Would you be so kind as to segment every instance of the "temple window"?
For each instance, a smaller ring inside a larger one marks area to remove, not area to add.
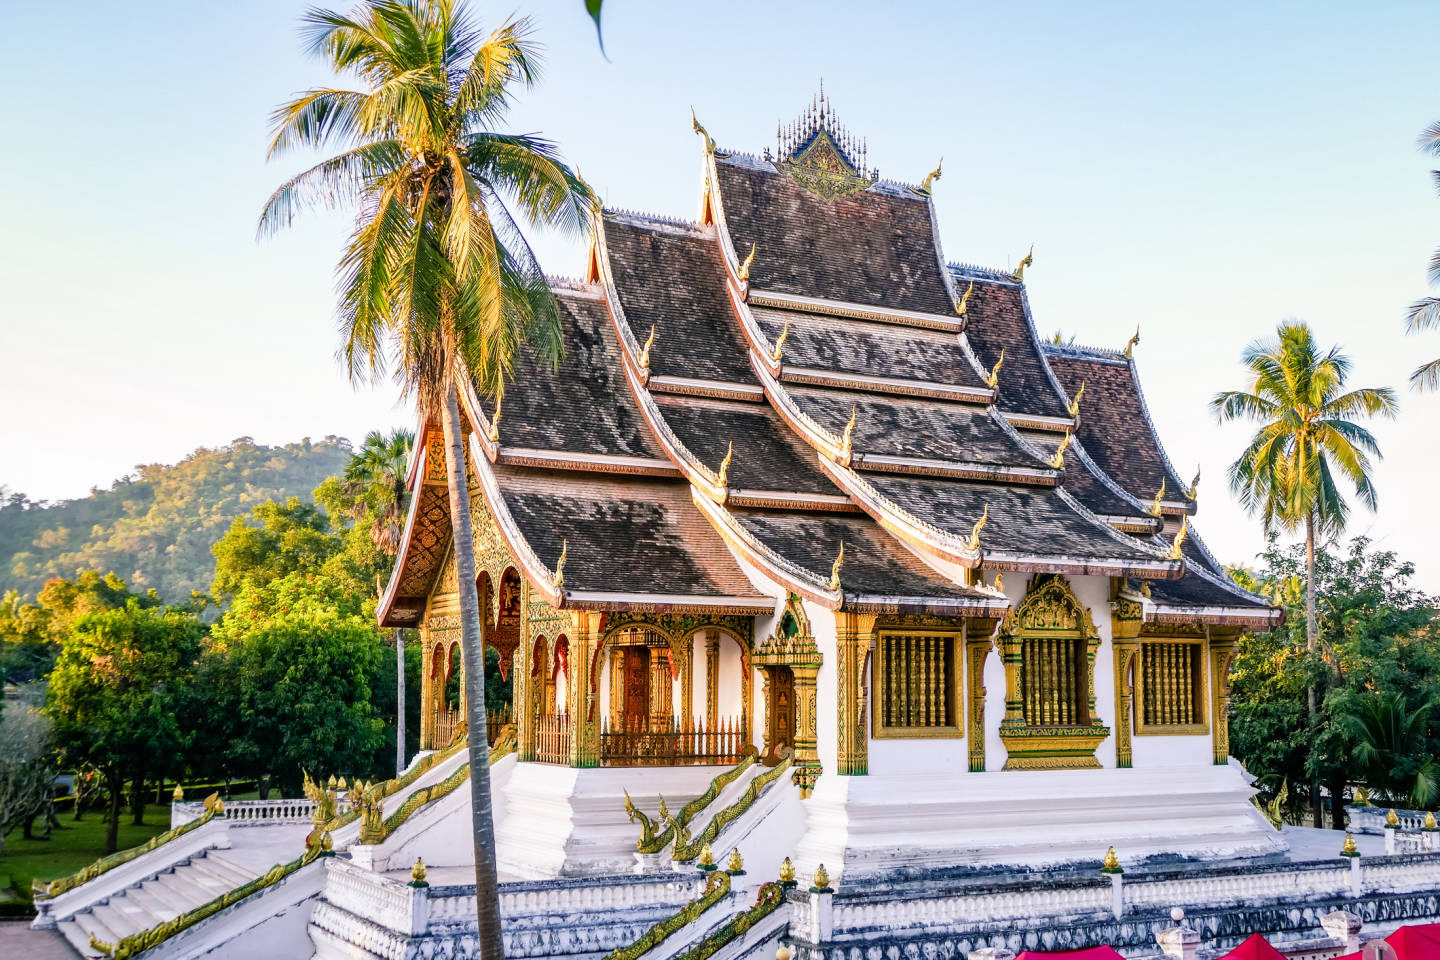
[[[879,635],[874,663],[876,675],[875,735],[879,737],[932,736],[960,736],[959,650],[957,634],[883,632]]]
[[[1136,733],[1202,733],[1207,730],[1205,668],[1203,640],[1156,639],[1142,641],[1135,675],[1136,697]]]
[[[1021,686],[1023,701],[1023,715],[1027,725],[1086,725],[1090,723],[1088,706],[1089,686],[1085,638],[1027,637],[1022,639]]]

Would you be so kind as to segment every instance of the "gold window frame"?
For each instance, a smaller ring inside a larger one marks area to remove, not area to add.
[[[1134,696],[1132,700],[1134,735],[1141,736],[1204,735],[1210,733],[1210,716],[1211,712],[1208,643],[1204,638],[1186,637],[1147,636],[1139,638],[1137,655],[1134,662]],[[1194,724],[1164,724],[1146,723],[1144,719],[1145,690],[1144,667],[1145,648],[1153,644],[1182,644],[1198,649],[1199,657],[1197,702],[1201,722]]]
[[[872,675],[871,716],[872,736],[876,739],[946,739],[963,738],[966,713],[962,693],[963,688],[964,654],[963,631],[892,628],[882,628],[876,631],[871,658]],[[947,691],[955,721],[954,725],[922,727],[886,725],[883,721],[883,705],[879,702],[885,691],[886,669],[883,653],[885,639],[892,637],[938,637],[949,641],[951,667]]]

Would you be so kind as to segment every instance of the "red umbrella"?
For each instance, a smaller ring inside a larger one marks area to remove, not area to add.
[[[1385,939],[1395,950],[1398,960],[1440,960],[1440,924],[1423,924],[1402,926]]]
[[[1284,960],[1284,956],[1275,948],[1259,933],[1255,933],[1231,951],[1223,956],[1220,960]]]
[[[1122,956],[1110,946],[1099,946],[1080,950],[1053,952],[1022,951],[1015,960],[1125,960]]]

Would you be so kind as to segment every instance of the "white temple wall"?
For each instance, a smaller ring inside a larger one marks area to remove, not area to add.
[[[750,731],[750,743],[763,750],[764,746],[765,723],[768,707],[768,703],[765,693],[765,686],[763,674],[758,668],[752,667],[752,701],[753,705],[752,716],[752,726]]]
[[[1207,733],[1191,735],[1132,735],[1132,753],[1133,767],[1138,769],[1168,767],[1191,767],[1213,765],[1213,746],[1211,735]]]
[[[717,708],[720,718],[727,720],[741,717],[743,700],[742,693],[742,674],[741,649],[738,642],[732,637],[722,632],[720,636],[718,673],[719,679]]]
[[[968,769],[967,741],[962,737],[873,738],[869,742],[868,773],[873,776],[902,776],[941,772],[966,773]]]
[[[1094,670],[1095,710],[1100,720],[1110,728],[1112,734],[1096,749],[1096,756],[1103,768],[1115,768],[1117,764],[1117,747],[1114,732],[1116,728],[1116,704],[1114,674],[1114,661],[1109,577],[1074,577],[1070,582],[1077,598],[1088,608],[1102,641],[1096,652]]]
[[[602,656],[599,673],[598,692],[598,715],[603,721],[610,717],[611,663],[610,650],[607,648]]]
[[[697,632],[691,636],[691,670],[693,719],[706,719],[708,670],[706,658],[704,632]],[[683,698],[677,698],[674,703],[683,705]],[[679,712],[677,707],[677,717]]]

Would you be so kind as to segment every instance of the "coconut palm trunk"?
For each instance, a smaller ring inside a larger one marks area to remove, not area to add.
[[[396,750],[397,778],[402,774],[406,766],[406,674],[404,636],[404,628],[395,628],[395,638],[397,681]]]
[[[1317,647],[1318,621],[1315,597],[1315,518],[1313,510],[1306,515],[1306,644],[1307,654],[1313,657]],[[1318,732],[1316,728],[1318,716],[1317,692],[1312,678],[1307,684],[1307,716],[1312,737]],[[1312,826],[1323,827],[1322,808],[1318,778],[1312,777],[1310,785]]]
[[[474,851],[479,955],[487,960],[504,957],[498,902],[498,888],[487,737],[484,668],[483,630],[479,604],[464,449],[456,389],[453,383],[448,387],[441,413],[447,456],[446,465],[451,519],[458,580],[463,667],[471,783],[472,837]]]

